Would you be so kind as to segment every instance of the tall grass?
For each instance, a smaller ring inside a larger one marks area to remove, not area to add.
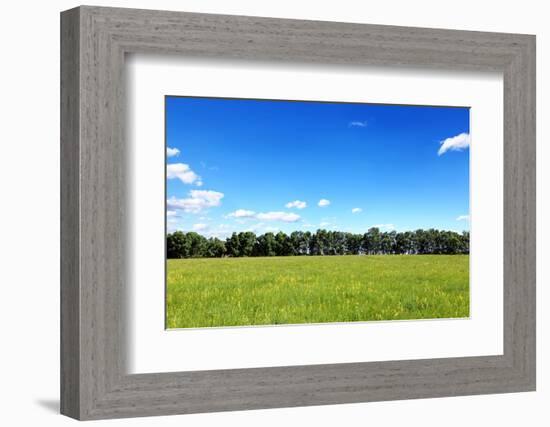
[[[167,328],[176,328],[315,323],[405,319],[456,318],[469,317],[469,255],[421,255],[402,256],[383,255],[379,256],[343,256],[197,259],[167,260]]]

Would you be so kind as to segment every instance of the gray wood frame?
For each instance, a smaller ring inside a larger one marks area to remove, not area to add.
[[[535,36],[523,35],[232,16],[82,6],[61,13],[61,413],[79,419],[96,419],[236,410],[525,391],[535,390]],[[443,68],[453,70],[487,70],[504,72],[504,355],[493,356],[301,366],[128,375],[125,369],[125,321],[126,233],[125,220],[124,57],[129,52],[166,53],[193,56],[358,65],[365,64]]]

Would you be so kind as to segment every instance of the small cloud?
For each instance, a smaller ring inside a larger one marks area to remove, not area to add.
[[[177,221],[172,218],[168,220],[166,229],[167,233],[172,233],[176,231],[183,230],[183,226]]]
[[[350,211],[355,214],[355,213],[359,213],[362,212],[362,208],[361,208],[355,207],[357,208],[354,208]]]
[[[202,181],[201,177],[191,170],[190,166],[186,164],[180,163],[175,163],[173,164],[168,164],[166,168],[166,173],[167,179],[178,179],[182,182],[186,184],[194,184],[198,186],[202,186]]]
[[[298,221],[300,218],[300,216],[294,213],[278,212],[267,212],[265,213],[258,213],[255,217],[261,220],[273,221],[294,222]]]
[[[177,148],[173,148],[167,147],[167,153],[166,151],[167,157],[174,157],[179,155],[180,154],[180,150]]]
[[[242,209],[239,209],[227,215],[228,217],[241,218],[251,218],[255,217],[256,213],[254,211]]]
[[[260,223],[249,225],[248,226],[241,230],[243,231],[247,231],[257,233],[261,233],[264,228],[265,228],[265,224],[261,222]]]
[[[203,223],[198,223],[193,225],[193,230],[196,231],[203,231],[207,229],[208,227],[208,225]]]
[[[330,205],[331,202],[329,200],[325,199],[320,199],[318,203],[318,206],[321,207],[326,207],[326,206]]]
[[[331,223],[329,222],[322,222],[318,225],[321,227],[325,227],[331,225]]]
[[[470,220],[470,216],[468,215],[461,215],[456,218],[457,221],[468,221]]]
[[[216,226],[209,226],[201,230],[197,230],[201,234],[206,237],[213,237],[221,239],[225,239],[231,235],[233,231],[228,225],[223,223]],[[200,229],[200,223],[195,225],[199,225]]]
[[[285,206],[287,208],[292,208],[303,209],[307,207],[307,203],[303,201],[297,200],[295,200],[295,201],[287,203]]]
[[[175,214],[177,214],[175,210],[167,210],[166,215],[168,217],[173,217],[177,215]]]
[[[208,190],[191,190],[189,193],[189,197],[182,199],[172,197],[167,200],[167,207],[171,210],[182,210],[188,213],[199,213],[205,209],[221,205],[221,200],[224,196],[224,193]]]
[[[350,127],[360,127],[362,128],[367,127],[367,121],[352,121],[347,125]]]
[[[464,150],[470,146],[470,137],[469,133],[461,133],[461,134],[448,138],[440,142],[440,147],[438,151],[438,155],[440,156],[448,151],[460,151]]]
[[[273,221],[294,222],[298,221],[301,217],[294,213],[290,213],[278,211],[276,212],[271,212],[257,213],[251,210],[239,209],[227,215],[227,217],[231,217],[236,218],[238,222],[242,224],[247,222],[241,219],[246,218],[254,218],[260,220]]]

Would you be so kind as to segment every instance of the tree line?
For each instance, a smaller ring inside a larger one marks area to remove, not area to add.
[[[273,233],[269,232],[258,236],[250,231],[235,233],[224,240],[215,237],[207,238],[195,232],[186,232],[178,231],[167,234],[167,258],[178,258],[280,256],[341,255],[415,254],[469,254],[469,231],[459,232],[432,229],[400,232],[392,231],[384,232],[375,227],[362,234],[320,229],[313,233],[306,231],[295,231],[288,235],[283,232]]]

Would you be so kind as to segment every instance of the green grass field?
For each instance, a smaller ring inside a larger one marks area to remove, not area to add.
[[[381,255],[377,256],[350,256],[187,259],[168,259],[167,272],[167,328],[176,328],[315,323],[406,319],[455,318],[469,317],[469,255],[419,255],[413,256]]]

